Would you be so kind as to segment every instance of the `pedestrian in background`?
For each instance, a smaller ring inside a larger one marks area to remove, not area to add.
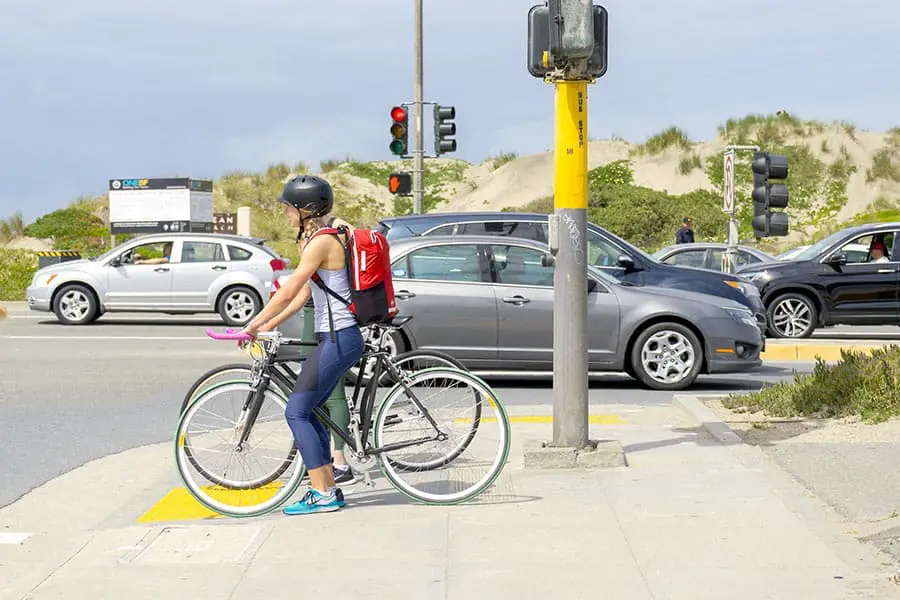
[[[681,229],[680,227],[676,234],[676,244],[694,243],[695,240],[694,235],[692,218],[688,216],[683,218]]]
[[[4,305],[0,304],[0,320],[2,320],[6,318],[8,314],[7,310]]]

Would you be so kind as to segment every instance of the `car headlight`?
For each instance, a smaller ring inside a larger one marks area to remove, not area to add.
[[[755,328],[757,324],[752,311],[744,309],[727,307],[722,309],[733,318]]]

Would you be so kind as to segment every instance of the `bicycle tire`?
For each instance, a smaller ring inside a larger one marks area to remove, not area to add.
[[[189,445],[183,444],[184,451],[187,459],[196,470],[208,480],[227,489],[251,489],[264,486],[279,478],[290,466],[296,457],[297,451],[296,446],[293,446],[285,459],[273,472],[266,476],[242,485],[232,485],[225,479],[220,477],[211,471],[207,469],[199,462],[191,451]],[[205,394],[216,390],[226,385],[237,383],[248,383],[247,380],[230,380],[216,384],[203,392],[193,401],[195,402]]]
[[[505,465],[509,455],[511,439],[511,425],[504,406],[492,389],[481,379],[466,371],[437,367],[415,372],[410,378],[409,384],[415,384],[428,379],[453,379],[466,381],[491,403],[497,410],[501,434],[501,450],[495,459],[488,474],[472,489],[460,494],[452,494],[440,500],[434,495],[416,491],[404,481],[395,470],[391,462],[397,463],[382,453],[378,454],[380,468],[385,476],[397,490],[412,500],[431,505],[450,505],[462,503],[473,498],[487,490],[499,476]],[[399,393],[405,393],[403,386],[399,384],[393,387],[382,404],[377,415],[373,442],[376,449],[380,448],[385,429],[385,422],[394,399]],[[475,436],[472,434],[466,442],[466,448]],[[459,457],[464,448],[453,457]],[[472,421],[477,422],[480,418]]]
[[[295,458],[300,454],[294,453],[295,459],[291,461],[296,469],[286,484],[279,489],[265,502],[253,508],[238,509],[217,500],[206,493],[187,472],[186,458],[184,430],[206,401],[209,392],[230,387],[244,386],[249,389],[249,384],[238,382],[225,383],[203,394],[198,400],[190,404],[187,410],[180,417],[174,441],[176,467],[187,490],[201,505],[219,514],[236,518],[259,516],[275,510],[294,494],[300,486],[306,470],[302,461]],[[284,409],[288,399],[276,391],[278,387],[268,386],[264,393],[271,393],[277,403]],[[249,489],[259,489],[261,486]]]
[[[436,362],[444,362],[452,368],[467,372],[469,370],[457,359],[448,354],[442,352],[431,350],[417,349],[402,353],[390,359],[391,363],[396,367],[400,363],[414,359],[431,358],[436,360]],[[393,385],[397,382],[389,383],[384,383],[385,379],[380,379],[379,385]],[[390,377],[389,373],[383,371],[382,378]]]

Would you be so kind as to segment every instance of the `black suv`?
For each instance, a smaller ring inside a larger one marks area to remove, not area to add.
[[[818,327],[840,324],[863,325],[900,325],[900,263],[900,253],[894,242],[900,232],[900,223],[877,223],[846,228],[831,235],[807,248],[789,260],[748,266],[737,272],[757,285],[767,311],[769,335],[782,338],[807,338]],[[880,244],[887,250],[883,258],[877,250]]]
[[[590,264],[622,280],[638,284],[682,289],[725,297],[741,303],[755,312],[761,331],[766,332],[765,313],[758,291],[746,280],[733,275],[709,270],[664,264],[612,233],[592,223],[588,223],[587,241]],[[384,218],[376,227],[390,241],[414,236],[437,235],[490,235],[509,236],[548,242],[549,224],[547,215],[535,213],[501,212],[457,212],[453,213],[433,213]]]

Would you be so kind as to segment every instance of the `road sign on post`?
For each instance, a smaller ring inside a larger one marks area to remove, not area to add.
[[[727,213],[734,213],[734,162],[735,152],[729,149],[724,156],[724,188],[723,211]]]

